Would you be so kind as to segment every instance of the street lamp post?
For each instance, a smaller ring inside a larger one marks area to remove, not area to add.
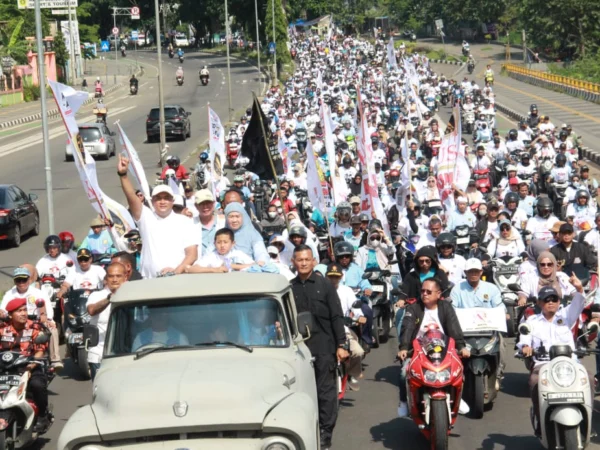
[[[256,26],[256,40],[257,58],[258,70],[260,74],[260,50],[259,29],[259,21],[257,3],[258,0],[255,0],[254,4],[255,6]]]
[[[47,113],[45,81],[46,82],[44,60],[44,48],[42,38],[42,26],[40,0],[35,0],[35,13],[36,35],[38,58],[38,67],[40,91],[42,130],[45,163],[46,185],[48,208],[49,235],[55,234],[53,198],[53,191],[51,165],[49,139]]]
[[[160,25],[159,4],[158,0],[155,0],[155,17],[156,31],[157,49],[158,71],[158,81],[159,103],[160,144],[159,155],[159,162],[162,166],[164,163],[162,154],[166,144],[165,127],[164,100],[162,82],[163,78],[161,53],[160,30]]]
[[[272,13],[273,41],[274,45],[275,43],[274,62],[274,83],[272,84],[276,85],[277,83],[277,45],[275,31],[275,0],[271,0],[272,2]]]
[[[229,121],[232,121],[232,103],[231,84],[230,63],[230,59],[229,42],[230,32],[228,10],[228,0],[225,0],[225,12],[226,34],[225,38],[226,48],[227,70],[228,89],[229,101],[229,108],[228,115]]]

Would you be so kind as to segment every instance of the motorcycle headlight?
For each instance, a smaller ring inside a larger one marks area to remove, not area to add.
[[[489,353],[493,348],[496,344],[498,340],[498,335],[494,335],[489,341],[483,348],[483,349],[485,353]]]
[[[574,383],[576,376],[576,370],[573,363],[566,361],[562,361],[552,366],[552,377],[555,383],[561,387],[566,388],[570,386]]]
[[[468,235],[469,230],[468,228],[460,229],[457,228],[455,231],[458,236],[463,237]]]
[[[436,383],[434,382],[447,383],[450,378],[450,371],[447,369],[438,372],[427,370],[424,373],[424,379],[429,383]]]

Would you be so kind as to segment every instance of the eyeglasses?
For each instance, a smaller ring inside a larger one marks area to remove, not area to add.
[[[77,260],[80,261],[86,262],[90,261],[91,258],[89,257],[78,257]]]
[[[552,302],[553,303],[558,303],[559,301],[558,297],[551,296],[553,297],[550,297],[543,299],[543,302],[546,303]]]
[[[416,261],[420,264],[430,264],[432,263],[430,258],[420,258]]]
[[[28,281],[30,279],[25,277],[19,277],[21,278],[16,278],[15,277],[14,282],[18,284],[19,283],[24,283]]]
[[[540,267],[553,267],[554,265],[554,263],[540,263]]]
[[[510,231],[510,227],[501,227],[500,231],[505,231],[503,232],[507,231]]]
[[[441,292],[439,291],[435,291],[426,289],[422,289],[421,291],[423,295],[431,295],[435,292]]]

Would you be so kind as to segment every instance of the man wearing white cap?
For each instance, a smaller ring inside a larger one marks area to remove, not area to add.
[[[448,231],[453,231],[457,226],[468,225],[471,229],[477,224],[477,220],[473,214],[467,206],[467,201],[466,197],[461,196],[456,199],[457,206],[456,210],[451,212],[447,223],[447,227]]]
[[[152,192],[152,204],[154,211],[142,204],[136,196],[134,187],[128,177],[129,159],[120,154],[118,163],[117,172],[132,215],[138,226],[143,243],[140,271],[145,278],[154,278],[160,273],[173,272],[180,275],[187,266],[194,264],[198,257],[198,237],[192,221],[186,216],[177,214],[173,211],[174,201],[174,195],[170,187],[166,185],[160,185],[155,187]]]

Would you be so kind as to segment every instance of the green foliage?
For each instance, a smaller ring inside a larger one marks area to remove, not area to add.
[[[552,73],[559,75],[593,82],[600,83],[600,62],[599,55],[595,55],[586,57],[575,62],[566,67],[558,64],[548,64],[548,70]]]
[[[13,20],[13,28],[7,27],[0,31],[0,38],[1,42],[0,51],[0,56],[6,56],[11,57],[15,60],[17,64],[25,64],[27,61],[27,53],[29,48],[27,42],[21,38],[23,27],[25,23],[25,18],[21,18],[14,22]]]
[[[24,84],[23,89],[24,102],[29,102],[34,101],[40,98],[40,88],[41,87],[28,84]]]
[[[278,62],[278,64],[283,64],[290,61],[291,59],[287,46],[288,36],[287,19],[281,4],[281,0],[270,0],[266,12],[265,23],[264,21],[266,35],[268,42],[275,42]],[[273,9],[275,13],[275,37],[273,37],[273,17],[272,13]]]
[[[54,37],[54,48],[56,60],[57,65],[63,68],[63,74],[66,67],[66,63],[69,59],[70,56],[62,33],[58,32]],[[65,80],[58,80],[62,82]]]

